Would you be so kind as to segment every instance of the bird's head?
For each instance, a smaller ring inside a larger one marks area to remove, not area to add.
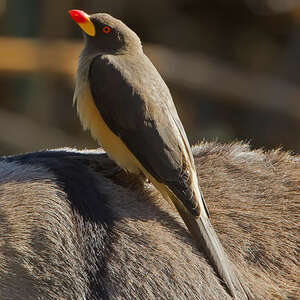
[[[90,15],[80,10],[70,10],[69,13],[72,18],[81,28],[84,33],[87,51],[109,54],[120,54],[118,53],[141,51],[142,47],[139,37],[128,27],[124,23],[108,14],[100,13]]]

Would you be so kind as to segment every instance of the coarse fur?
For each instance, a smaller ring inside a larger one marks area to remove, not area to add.
[[[205,257],[199,252],[181,220],[150,184],[143,185],[137,178],[116,170],[115,164],[101,151],[81,151],[63,149],[52,151],[45,151],[9,157],[0,159],[0,299],[14,300],[25,299],[230,299]],[[265,152],[261,150],[250,150],[247,144],[222,145],[214,143],[202,143],[193,148],[199,183],[210,207],[211,220],[229,257],[234,264],[236,270],[257,299],[299,299],[299,223],[300,189],[300,157],[280,150]]]

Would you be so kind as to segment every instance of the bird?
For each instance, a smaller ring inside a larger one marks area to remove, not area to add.
[[[121,168],[130,173],[139,174],[147,178],[162,195],[178,212],[201,251],[205,254],[228,293],[235,299],[248,299],[248,293],[230,262],[220,241],[210,221],[208,209],[199,186],[193,157],[188,139],[178,114],[168,87],[148,57],[144,54],[142,44],[137,34],[121,21],[105,13],[89,14],[81,10],[73,9],[68,11],[71,17],[81,28],[84,36],[84,47],[79,57],[73,101],[84,129],[90,130],[91,134],[103,148],[111,159]]]

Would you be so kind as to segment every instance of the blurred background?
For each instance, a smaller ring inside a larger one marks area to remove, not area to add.
[[[279,147],[300,153],[300,0],[214,0],[206,1],[184,0],[153,0],[149,1],[131,0],[106,1],[102,0],[67,0],[53,1],[32,0],[0,0],[0,154],[4,155],[49,148],[68,146],[82,148],[98,147],[87,132],[83,132],[72,103],[77,58],[82,47],[81,29],[70,19],[67,11],[74,8],[81,9],[89,13],[106,12],[122,20],[140,36],[146,52],[167,82],[192,145],[204,139],[225,142],[240,140],[250,141],[253,148],[261,147],[268,149]]]

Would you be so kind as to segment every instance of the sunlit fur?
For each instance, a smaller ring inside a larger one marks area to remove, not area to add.
[[[209,265],[195,246],[180,219],[149,183],[143,187],[136,177],[120,172],[115,173],[115,166],[102,152],[88,151],[80,152],[70,149],[36,153],[0,159],[0,299],[165,299],[230,299]],[[244,144],[223,145],[203,143],[193,149],[199,181],[211,211],[211,220],[230,258],[246,284],[254,292],[255,299],[297,299],[299,276],[299,230],[297,226],[300,198],[300,158],[278,150],[265,153],[260,150],[252,151]]]

